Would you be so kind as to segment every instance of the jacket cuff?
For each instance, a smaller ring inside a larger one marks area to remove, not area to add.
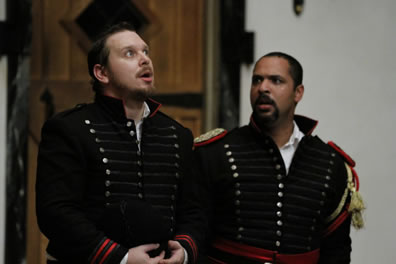
[[[188,254],[189,263],[196,263],[198,255],[198,252],[196,244],[193,238],[190,236],[186,234],[180,234],[175,236],[175,240],[178,241],[187,252]]]
[[[89,258],[89,263],[92,264],[106,263],[111,264],[119,264],[128,251],[129,250],[123,247],[119,244],[112,240],[108,238],[103,238]]]

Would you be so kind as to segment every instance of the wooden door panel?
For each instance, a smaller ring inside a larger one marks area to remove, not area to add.
[[[169,0],[165,1],[153,0],[148,0],[148,4],[156,15],[161,24],[161,30],[154,35],[148,37],[151,51],[151,56],[154,62],[159,93],[180,93],[185,91],[200,93],[202,92],[202,71],[203,39],[202,35],[203,27],[203,7],[204,1]],[[146,0],[138,0],[142,2]]]

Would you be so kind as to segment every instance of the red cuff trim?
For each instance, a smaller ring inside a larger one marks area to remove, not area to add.
[[[333,232],[349,217],[349,214],[346,208],[336,219],[335,219],[333,223],[326,228],[323,232],[322,236],[325,237],[329,235]],[[349,206],[350,205],[347,205],[347,209]]]
[[[186,235],[177,235],[175,238],[178,240],[184,240],[189,244],[191,248],[193,253],[193,257],[194,261],[193,262],[195,263],[197,259],[197,249],[196,245],[194,241],[190,236]]]
[[[118,244],[113,241],[109,239],[105,239],[104,241],[97,251],[95,255],[91,261],[90,264],[94,264],[96,263],[101,264],[105,262],[107,258],[111,253],[118,245]]]
[[[342,156],[348,164],[352,167],[354,167],[356,163],[355,162],[351,157],[332,141],[329,141],[328,144],[330,146],[338,152],[338,153],[342,155]]]
[[[100,262],[99,263],[99,264],[103,264],[106,259],[108,256],[113,250],[117,245],[117,243],[114,243],[107,251]]]
[[[98,250],[91,262],[91,264],[94,264],[96,260],[101,253],[105,247],[110,241],[110,239],[106,239]]]

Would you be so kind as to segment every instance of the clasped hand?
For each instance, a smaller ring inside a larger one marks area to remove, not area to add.
[[[151,258],[148,253],[149,251],[157,249],[160,245],[158,244],[147,244],[139,246],[129,249],[128,253],[128,257],[127,264],[183,264],[184,260],[184,250],[182,246],[181,246],[179,242],[170,240],[168,243],[168,247],[170,251],[170,258],[164,260],[165,254],[164,250],[158,256]]]

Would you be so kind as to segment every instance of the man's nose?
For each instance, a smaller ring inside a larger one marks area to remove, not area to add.
[[[140,65],[145,65],[149,64],[151,60],[147,54],[143,53],[141,53],[140,60]]]
[[[271,82],[269,80],[265,79],[260,83],[259,90],[259,92],[264,93],[269,93],[271,89]]]

